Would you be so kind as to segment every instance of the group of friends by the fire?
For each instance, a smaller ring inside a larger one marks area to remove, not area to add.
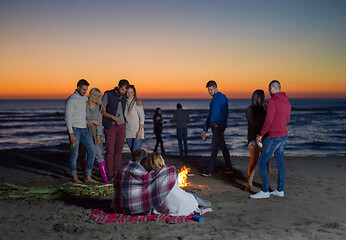
[[[210,207],[211,203],[185,191],[179,187],[176,168],[171,165],[166,165],[163,157],[165,152],[161,135],[163,126],[162,112],[161,108],[156,109],[153,118],[156,143],[151,155],[141,148],[144,138],[144,124],[145,118],[142,101],[137,98],[136,88],[125,79],[120,80],[115,88],[102,93],[98,88],[91,88],[88,96],[86,96],[89,84],[84,78],[77,82],[77,90],[66,100],[65,111],[65,120],[68,131],[70,144],[70,167],[72,177],[75,183],[82,183],[77,174],[77,158],[80,162],[85,176],[85,182],[99,183],[91,177],[95,158],[98,164],[103,183],[114,183],[115,193],[112,203],[112,208],[117,212],[128,214],[137,214],[168,213],[172,215],[188,215],[192,213],[201,213],[205,207]],[[251,105],[246,108],[246,116],[248,123],[248,133],[247,137],[250,154],[250,161],[247,173],[247,185],[246,190],[253,194],[253,181],[256,165],[259,167],[262,186],[260,191],[249,196],[254,199],[267,198],[271,196],[284,197],[285,178],[284,151],[288,135],[287,126],[290,120],[291,105],[285,93],[281,91],[280,81],[274,80],[269,83],[268,90],[271,96],[265,105],[265,92],[259,88],[252,93]],[[201,138],[205,141],[208,129],[212,130],[211,145],[211,156],[207,167],[201,174],[205,177],[211,176],[213,172],[218,150],[221,149],[225,163],[224,174],[231,174],[236,171],[232,166],[230,155],[224,137],[229,112],[228,105],[228,98],[222,93],[218,91],[217,83],[211,80],[205,85],[212,98],[209,109],[209,114],[202,131]],[[187,126],[190,121],[188,112],[178,103],[171,122],[175,123],[180,155],[188,156],[187,131]],[[274,153],[278,173],[277,190],[271,191],[269,184],[269,160]],[[132,159],[121,166],[122,152],[125,140],[132,154]],[[103,131],[105,136],[105,154],[102,139]],[[157,152],[160,144],[161,154]]]

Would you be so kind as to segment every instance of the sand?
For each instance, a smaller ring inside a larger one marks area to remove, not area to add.
[[[32,199],[26,200],[0,200],[0,239],[323,239],[346,239],[346,159],[341,157],[285,157],[286,173],[286,186],[284,198],[274,197],[256,200],[249,198],[250,193],[244,191],[246,183],[245,179],[249,157],[232,157],[232,164],[237,167],[237,172],[233,174],[224,174],[217,172],[208,178],[200,176],[200,171],[206,167],[208,157],[187,157],[183,159],[177,156],[165,156],[166,163],[175,165],[178,169],[185,165],[191,168],[191,173],[195,175],[189,177],[190,186],[184,189],[212,202],[213,212],[203,215],[204,222],[195,222],[179,224],[169,224],[158,222],[151,222],[139,224],[93,224],[87,222],[93,208],[108,208],[112,196],[101,197],[96,199],[82,199],[78,198],[61,200]],[[0,151],[0,181],[28,186],[48,186],[55,187],[64,186],[71,181],[68,164],[69,154],[61,152],[29,152],[17,150]],[[270,178],[270,184],[275,190],[277,173],[272,159],[272,174]],[[256,184],[254,190],[259,192],[260,188],[259,172],[257,168],[254,180]],[[219,156],[216,168],[221,169],[223,165],[223,158]],[[98,170],[95,163],[93,176],[99,180]],[[129,155],[124,153],[123,161],[129,160]]]

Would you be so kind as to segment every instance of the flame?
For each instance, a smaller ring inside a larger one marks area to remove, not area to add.
[[[190,168],[188,168],[184,166],[185,167],[182,167],[178,175],[178,182],[180,187],[184,187],[188,186],[187,179],[188,172],[190,171]]]

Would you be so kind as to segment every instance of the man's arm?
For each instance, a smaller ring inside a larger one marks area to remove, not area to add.
[[[73,105],[72,101],[70,100],[72,99],[68,99],[66,102],[65,107],[65,121],[68,131],[69,135],[71,133],[73,133],[72,124]]]
[[[115,122],[119,124],[121,120],[121,118],[119,117],[117,117],[107,112],[103,112],[102,115],[103,117],[110,118]]]
[[[260,137],[263,137],[267,132],[270,128],[272,124],[274,116],[275,116],[276,108],[276,106],[274,102],[269,100],[268,103],[267,111],[265,121],[262,128],[260,133]]]
[[[114,122],[119,123],[120,123],[121,119],[120,118],[113,115],[107,112],[106,111],[106,107],[108,103],[108,96],[106,91],[102,99],[101,110],[102,108],[101,112],[102,110],[102,116],[107,118],[111,118]]]
[[[212,124],[219,122],[216,120],[221,120],[219,119],[220,117],[221,107],[221,103],[217,101],[214,98],[211,103],[210,110],[210,123],[208,124],[212,125],[214,125]]]
[[[210,127],[210,112],[208,116],[208,117],[204,125],[203,131],[206,132],[207,132],[209,127]]]
[[[186,110],[185,114],[186,112],[186,123],[190,123],[190,117],[188,112]]]
[[[73,106],[73,101],[70,99],[69,98],[66,102],[65,109],[65,122],[68,130],[69,136],[69,140],[71,144],[72,149],[73,148],[76,142],[76,138],[73,132],[72,126],[72,122]]]
[[[171,121],[172,123],[176,123],[176,110],[173,115],[173,117]]]

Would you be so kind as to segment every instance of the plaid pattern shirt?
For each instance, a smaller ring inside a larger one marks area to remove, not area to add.
[[[112,206],[117,213],[130,214],[137,214],[146,212],[152,209],[157,208],[164,202],[168,194],[174,186],[177,179],[177,171],[175,167],[170,165],[166,165],[158,171],[153,171],[147,172],[145,168],[140,163],[129,161],[118,170],[116,177],[114,186],[115,190],[114,200],[113,198]]]

